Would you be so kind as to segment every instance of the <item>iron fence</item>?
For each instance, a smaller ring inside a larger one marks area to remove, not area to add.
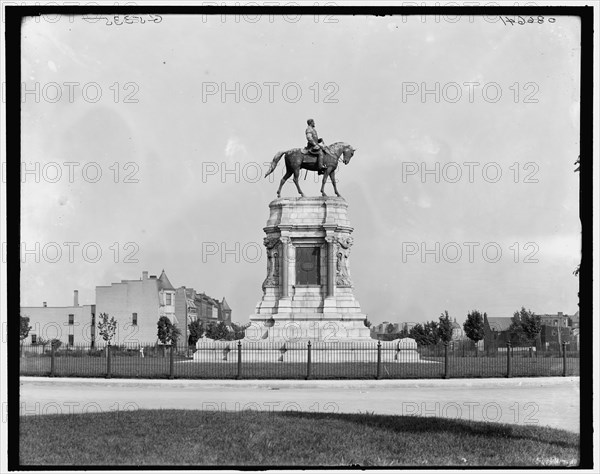
[[[250,343],[238,341],[207,341],[196,348],[182,345],[166,346],[155,344],[133,344],[96,348],[88,346],[69,346],[56,348],[49,345],[24,345],[21,350],[20,375],[76,377],[163,378],[194,379],[392,379],[562,376],[579,375],[579,351],[568,351],[564,343],[561,351],[536,351],[527,347],[500,346],[494,351],[468,350],[451,345],[417,346],[416,349],[400,347],[398,341],[383,342],[347,343],[298,342],[294,343]]]

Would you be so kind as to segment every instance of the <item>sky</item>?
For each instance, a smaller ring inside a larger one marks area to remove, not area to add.
[[[510,316],[523,306],[537,313],[577,312],[578,279],[572,274],[580,260],[579,176],[573,164],[579,155],[580,26],[577,18],[561,17],[511,26],[495,17],[347,16],[259,17],[167,15],[131,25],[76,17],[29,18],[22,29],[22,77],[24,94],[21,113],[23,182],[21,189],[21,306],[70,306],[74,289],[79,289],[79,304],[94,304],[95,286],[165,271],[174,287],[185,286],[229,302],[235,322],[246,323],[261,297],[266,270],[263,232],[284,166],[281,162],[273,177],[261,179],[275,153],[305,145],[306,119],[313,118],[324,142],[346,141],[357,150],[349,165],[338,167],[338,189],[347,201],[354,239],[350,261],[355,295],[371,322],[421,322],[437,318],[445,310],[460,323],[473,308],[495,317]],[[300,184],[307,195],[318,196],[321,180],[302,174]],[[292,180],[284,186],[282,196],[297,196]]]

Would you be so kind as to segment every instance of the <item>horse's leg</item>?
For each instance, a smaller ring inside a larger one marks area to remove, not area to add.
[[[335,193],[338,197],[342,197],[341,196],[337,189],[335,177],[335,170],[332,170],[330,175],[332,184],[333,184],[334,189]]]
[[[298,180],[300,173],[300,167],[297,168],[293,170],[294,177],[293,179],[299,193],[303,198],[304,196],[304,195],[299,185],[299,178]]]
[[[330,168],[329,167],[324,171],[323,175],[323,179],[322,181],[321,192],[322,196],[327,196],[324,190],[325,185],[330,172]]]
[[[281,191],[282,187],[287,180],[291,176],[293,172],[291,171],[289,167],[286,168],[286,172],[285,174],[280,181],[280,183],[279,187],[277,191],[277,196],[279,199]]]

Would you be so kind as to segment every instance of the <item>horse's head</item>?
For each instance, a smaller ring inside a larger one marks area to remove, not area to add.
[[[350,161],[353,156],[353,155],[356,150],[351,145],[347,145],[343,150],[343,161],[345,165],[349,164]]]

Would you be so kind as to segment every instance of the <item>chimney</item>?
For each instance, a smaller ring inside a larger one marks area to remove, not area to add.
[[[45,300],[43,303],[43,307],[47,307],[47,303]]]
[[[78,297],[78,290],[74,290],[74,307],[78,307],[79,306]]]
[[[143,271],[142,274],[142,280],[147,280],[148,278],[148,271]]]
[[[563,312],[558,312],[558,316],[561,317],[563,317]]]

